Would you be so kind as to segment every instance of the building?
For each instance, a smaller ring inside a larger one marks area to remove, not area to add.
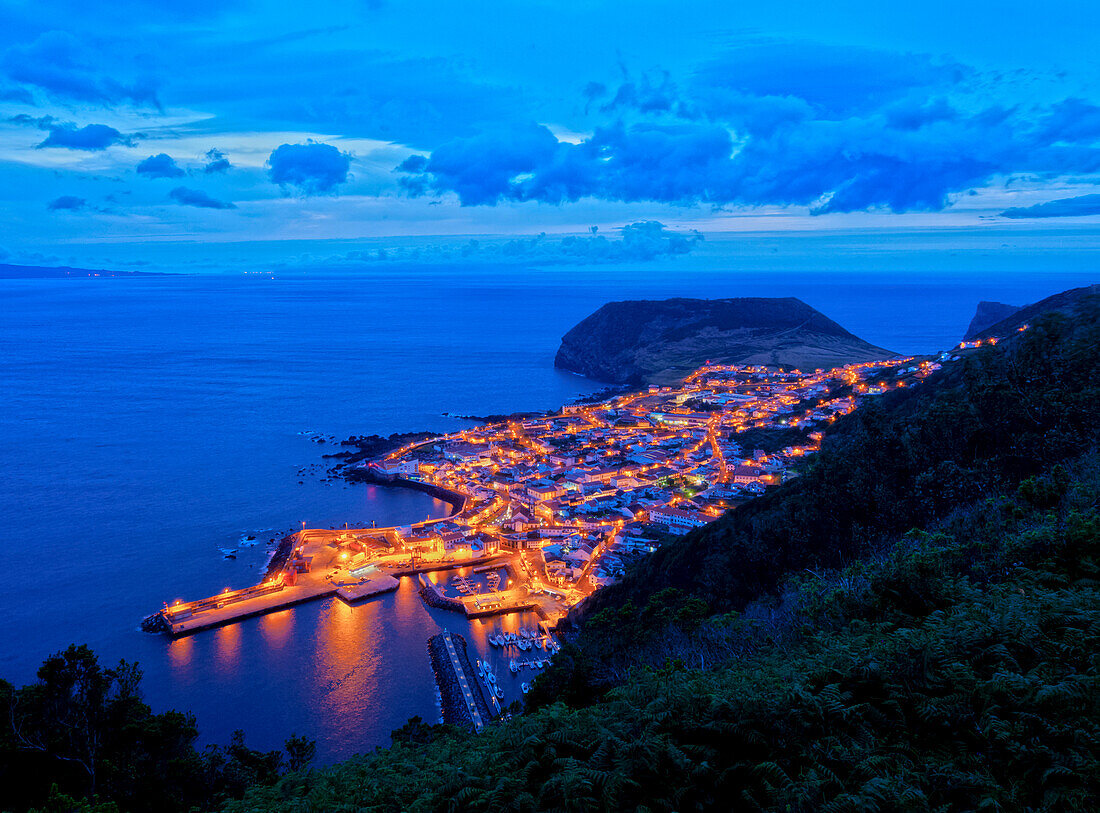
[[[737,484],[761,483],[765,481],[766,474],[761,467],[753,465],[736,464],[727,466],[727,470],[731,472],[731,481]]]
[[[701,527],[711,522],[714,518],[698,511],[684,510],[666,506],[659,508],[654,508],[649,511],[649,520],[654,523],[666,525],[673,532],[685,532],[693,528]]]

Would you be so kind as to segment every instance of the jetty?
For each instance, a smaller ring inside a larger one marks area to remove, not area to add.
[[[268,574],[260,584],[236,590],[227,589],[216,595],[190,602],[177,601],[145,619],[141,627],[150,632],[162,632],[177,637],[238,622],[256,616],[278,611],[313,600],[335,597],[351,604],[397,589],[400,583],[397,572],[387,572],[387,559],[403,558],[387,553],[394,549],[393,529],[384,528],[335,531],[318,529],[301,531],[288,537],[289,542],[281,566],[269,568]]]
[[[479,732],[493,716],[476,681],[475,673],[467,654],[466,638],[458,634],[445,632],[428,639],[428,650],[441,696],[444,723]]]
[[[252,617],[282,610],[310,601],[335,597],[349,604],[398,589],[401,577],[474,566],[498,566],[510,559],[510,555],[492,554],[458,560],[416,559],[405,546],[400,527],[337,529],[306,529],[286,537],[280,545],[262,582],[242,589],[226,589],[222,592],[196,601],[176,601],[142,621],[144,631],[165,633],[178,637],[238,622]],[[506,607],[472,606],[468,617],[527,609],[527,605],[515,603]],[[465,607],[447,608],[465,611]],[[479,597],[483,603],[488,595]]]

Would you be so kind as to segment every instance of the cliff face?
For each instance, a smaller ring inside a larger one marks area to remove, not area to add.
[[[1023,325],[1028,323],[1043,313],[1051,311],[1059,312],[1073,316],[1087,303],[1100,297],[1100,283],[1087,286],[1068,290],[1051,296],[1032,304],[1018,308],[1008,316],[971,334],[968,332],[967,338],[983,338],[993,336],[1001,337],[1010,335]]]
[[[980,301],[964,336],[964,340],[970,340],[991,326],[1011,316],[1021,310],[1021,306],[1010,305],[1003,303],[987,301]]]
[[[708,360],[721,363],[788,365],[804,369],[827,368],[847,363],[887,358],[896,354],[863,341],[797,298],[737,298],[712,300],[680,299],[613,302],[605,305],[564,334],[554,365],[602,381],[620,384],[661,383],[679,379]]]

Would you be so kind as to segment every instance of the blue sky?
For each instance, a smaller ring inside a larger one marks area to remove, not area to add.
[[[889,241],[939,230],[964,246],[968,234],[1046,235],[1063,229],[1077,241],[1100,226],[1100,58],[1094,45],[1100,10],[1095,3],[951,2],[736,3],[465,3],[317,0],[308,6],[244,1],[9,2],[0,10],[0,251],[7,262],[133,263],[176,245],[195,264],[254,245],[353,262],[472,255],[484,259],[617,263],[698,252],[702,234],[840,232]]]

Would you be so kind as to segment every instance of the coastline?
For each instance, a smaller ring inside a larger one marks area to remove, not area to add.
[[[432,484],[413,480],[395,475],[388,475],[370,467],[343,469],[342,475],[348,482],[359,482],[386,487],[402,488],[421,492],[447,503],[452,507],[451,513],[446,518],[452,517],[460,513],[466,505],[467,497],[461,493]],[[421,524],[417,522],[410,525]]]

